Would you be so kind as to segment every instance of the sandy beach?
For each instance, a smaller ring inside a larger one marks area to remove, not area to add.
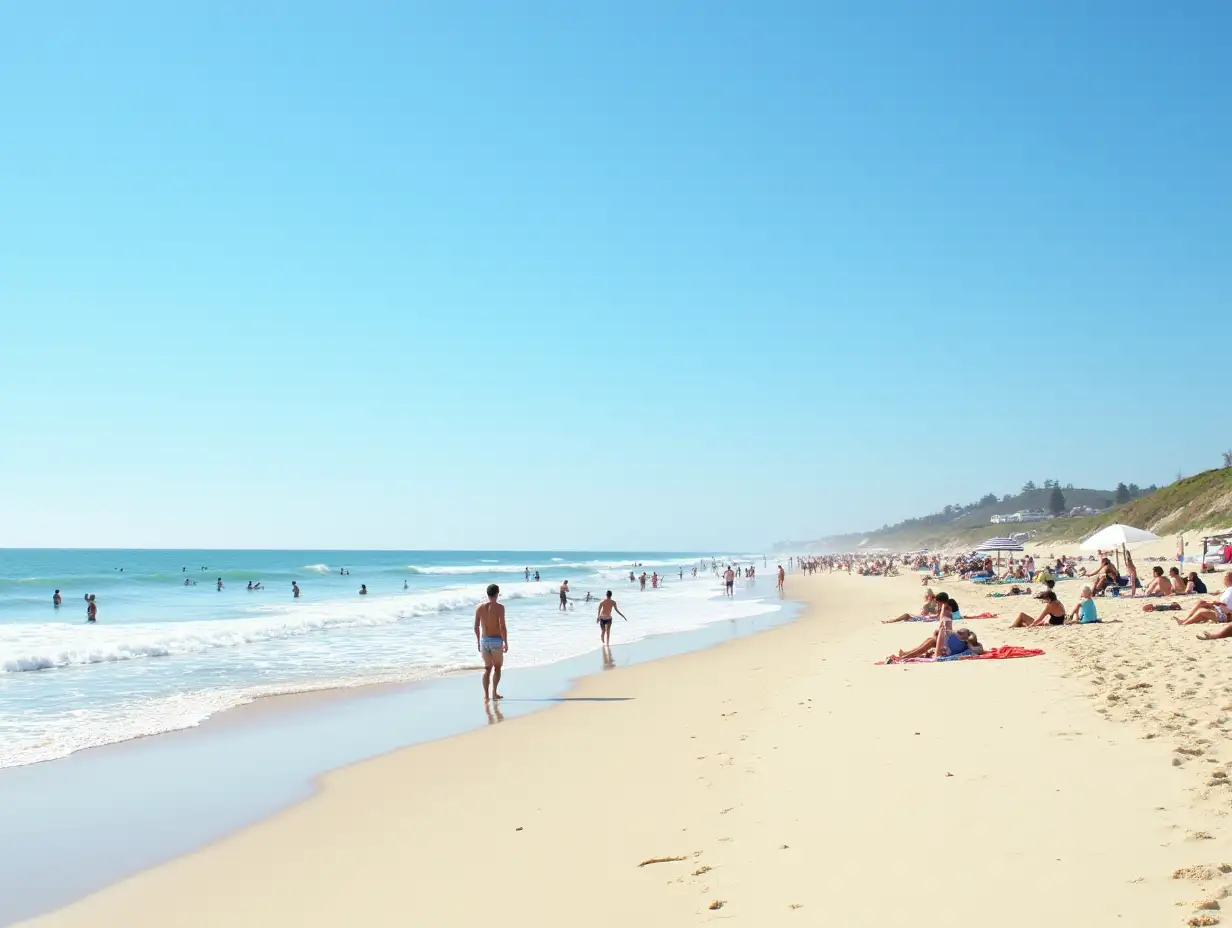
[[[1038,925],[1042,919],[1077,925],[1213,924],[1232,877],[1222,871],[1229,847],[1226,730],[1232,711],[1226,642],[1203,643],[1164,615],[1142,614],[1140,601],[1100,601],[1104,626],[1009,630],[1009,619],[1028,598],[995,600],[970,583],[942,583],[972,614],[984,606],[1001,617],[972,623],[986,645],[1021,644],[1045,648],[1046,655],[1032,659],[877,667],[886,653],[920,643],[930,626],[878,621],[917,606],[922,591],[917,575],[887,578],[789,576],[788,593],[807,605],[799,621],[702,651],[585,678],[553,709],[448,739],[419,745],[328,774],[314,798],[202,850],[138,875],[30,924],[42,926],[477,925],[496,920],[514,926],[748,924]],[[1068,607],[1082,583],[1057,586]]]

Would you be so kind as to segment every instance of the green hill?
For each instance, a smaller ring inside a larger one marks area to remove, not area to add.
[[[894,550],[907,550],[977,544],[993,535],[1029,531],[1033,541],[1077,541],[1103,527],[1118,522],[1145,528],[1162,535],[1201,528],[1223,528],[1232,526],[1232,467],[1207,471],[1162,487],[1140,491],[1135,485],[1126,488],[1135,498],[1114,507],[1117,491],[1062,487],[1066,509],[1083,506],[1104,510],[1098,515],[1052,518],[1036,523],[991,524],[991,516],[1025,510],[1048,510],[1053,488],[1034,488],[999,499],[992,493],[971,504],[948,506],[940,512],[867,532],[828,536],[811,542],[785,542],[781,547],[799,550],[846,551],[882,547]]]
[[[1040,541],[1081,539],[1110,524],[1120,523],[1146,529],[1161,535],[1206,528],[1217,529],[1232,527],[1232,466],[1200,473],[1176,482],[1096,516],[1063,520],[1054,520],[1042,524],[1040,533],[1032,540]]]

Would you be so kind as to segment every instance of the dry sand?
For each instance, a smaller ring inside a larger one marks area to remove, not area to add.
[[[410,748],[327,775],[317,797],[210,847],[125,881],[35,923],[41,926],[476,926],[490,923],[529,926],[833,925],[1159,926],[1220,917],[1219,901],[1232,885],[1228,785],[1232,642],[1202,643],[1165,616],[1143,615],[1139,603],[1114,603],[1103,616],[1125,620],[1097,627],[1008,630],[1014,600],[988,600],[971,584],[943,584],[973,613],[985,604],[1002,618],[974,623],[986,644],[1038,644],[1048,653],[1033,659],[887,667],[873,661],[923,639],[930,627],[916,623],[882,626],[878,620],[916,606],[921,590],[917,576],[883,579],[837,576],[789,577],[789,592],[810,604],[803,618],[791,625],[705,651],[585,678],[559,707],[455,738]],[[1081,584],[1060,585],[1067,607]]]

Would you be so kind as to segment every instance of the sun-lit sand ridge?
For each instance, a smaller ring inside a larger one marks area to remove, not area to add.
[[[1231,882],[1227,819],[1225,712],[1232,717],[1231,642],[1202,643],[1166,615],[1143,615],[1138,602],[1100,603],[1104,618],[1125,620],[1096,627],[1009,631],[1009,614],[1028,600],[993,600],[969,583],[940,584],[975,612],[985,605],[1002,618],[973,623],[986,643],[1040,645],[1047,655],[1025,660],[884,667],[873,661],[924,638],[928,625],[878,623],[917,604],[922,590],[915,575],[891,578],[789,577],[789,591],[810,606],[794,624],[706,651],[585,678],[557,708],[449,740],[418,746],[332,773],[317,797],[203,851],[148,871],[37,922],[41,925],[480,925],[496,918],[511,926],[675,926],[716,921],[757,926],[877,923],[911,925],[1151,925],[1211,923]],[[1058,585],[1067,607],[1081,583]]]

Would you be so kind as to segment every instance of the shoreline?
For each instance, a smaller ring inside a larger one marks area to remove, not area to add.
[[[35,888],[21,901],[0,892],[0,925],[12,924],[51,911],[127,877],[211,845],[317,795],[324,775],[418,744],[455,737],[497,722],[482,711],[476,671],[460,671],[423,679],[326,688],[266,696],[215,714],[197,725],[88,748],[60,758],[0,770],[0,815],[7,819],[11,839],[0,850],[0,871],[14,875],[16,884]],[[709,648],[794,621],[801,611],[799,602],[763,597],[775,610],[736,619],[722,619],[685,631],[656,633],[611,648],[616,667],[641,664]],[[565,702],[582,679],[608,671],[599,648],[561,661],[519,668],[505,677],[509,695],[500,704],[501,723]],[[49,842],[34,808],[74,808],[80,822]],[[56,859],[65,865],[53,881],[36,859]],[[112,836],[120,831],[143,836],[118,846]],[[98,790],[110,793],[106,809],[95,808]],[[219,793],[219,786],[236,791],[232,796]]]

